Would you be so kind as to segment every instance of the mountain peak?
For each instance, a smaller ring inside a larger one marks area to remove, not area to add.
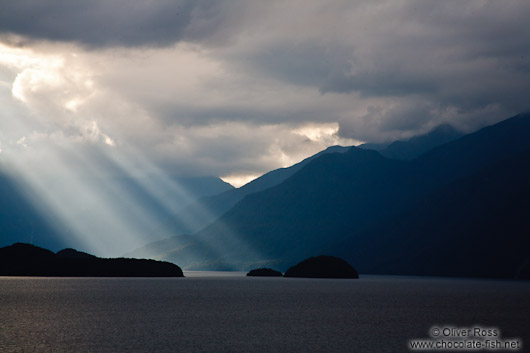
[[[434,148],[457,139],[463,136],[461,132],[457,130],[451,125],[447,123],[444,123],[437,126],[432,130],[425,134],[416,136],[404,141],[395,141],[379,152],[386,157],[395,159],[406,160],[410,160],[414,159]]]

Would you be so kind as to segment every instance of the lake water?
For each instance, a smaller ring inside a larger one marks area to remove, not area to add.
[[[502,339],[519,338],[526,349],[530,348],[530,283],[503,281],[365,276],[358,280],[330,280],[279,278],[248,278],[238,274],[189,273],[187,278],[164,279],[92,278],[0,278],[0,352],[311,352],[408,352],[408,340],[415,338],[428,338],[431,327],[495,327],[502,333]]]

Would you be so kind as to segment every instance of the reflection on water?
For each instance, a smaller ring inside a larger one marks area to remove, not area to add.
[[[407,352],[407,340],[414,338],[426,338],[431,326],[448,324],[458,326],[478,325],[499,327],[504,337],[520,337],[524,343],[530,344],[528,328],[530,283],[519,282],[390,277],[364,277],[358,280],[334,280],[271,278],[250,278],[241,273],[188,273],[188,278],[0,278],[0,352],[273,352]]]

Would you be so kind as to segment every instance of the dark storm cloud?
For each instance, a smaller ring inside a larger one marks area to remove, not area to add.
[[[147,47],[155,47],[146,61],[138,60],[131,65],[125,58],[106,72],[108,76],[117,75],[116,80],[108,79],[108,86],[139,105],[160,122],[191,127],[198,124],[221,124],[225,122],[247,122],[258,126],[270,124],[339,123],[341,136],[363,140],[383,140],[423,132],[439,123],[448,122],[468,131],[502,119],[530,108],[526,94],[530,89],[530,28],[527,24],[530,13],[530,2],[513,0],[497,1],[410,0],[366,1],[333,0],[325,1],[297,0],[280,1],[210,0],[113,0],[75,1],[61,0],[19,0],[0,2],[0,33],[21,35],[26,39],[42,39],[80,43],[103,55],[120,46],[134,53],[148,51]],[[194,58],[176,63],[179,58],[197,48]],[[193,78],[184,79],[186,69],[194,73]],[[149,64],[155,57],[168,59]],[[129,63],[129,72],[123,68]]]
[[[436,82],[429,78],[404,69],[394,64],[386,62],[389,58],[381,57],[370,61],[374,68],[365,71],[356,69],[357,63],[363,61],[364,57],[359,58],[355,53],[355,43],[338,43],[333,42],[321,43],[309,41],[292,43],[280,39],[270,47],[263,47],[254,52],[250,58],[246,58],[245,64],[262,73],[293,84],[316,87],[323,93],[350,93],[358,91],[367,96],[401,96],[410,94],[432,92],[436,90]]]
[[[348,60],[352,55],[349,48],[341,48],[339,43],[320,43],[312,41],[307,41],[302,43],[285,41],[278,37],[278,41],[270,45],[257,48],[246,60],[246,64],[278,79],[300,85],[319,86],[330,84],[344,80],[346,75],[350,69],[350,64]]]
[[[168,45],[181,40],[198,40],[207,37],[220,36],[223,30],[218,27],[226,20],[230,20],[230,14],[237,14],[237,11],[221,11],[223,3],[214,1],[184,0],[158,0],[154,1],[120,0],[104,0],[82,1],[58,0],[22,0],[18,1],[1,1],[0,6],[0,32],[23,35],[33,39],[39,39],[78,42],[92,47],[105,46],[155,46]]]
[[[287,34],[287,39],[278,36],[277,41],[256,48],[244,63],[286,82],[317,87],[323,92],[345,93],[358,92],[366,96],[404,96],[410,94],[437,94],[454,84],[458,86],[462,80],[472,80],[479,83],[481,78],[488,79],[493,76],[516,74],[525,75],[529,74],[530,52],[530,28],[526,23],[526,14],[530,14],[530,3],[518,2],[491,2],[407,1],[384,7],[365,19],[362,15],[352,18],[337,12],[335,31],[331,33],[321,32],[312,36],[310,27],[304,42],[295,34]]]

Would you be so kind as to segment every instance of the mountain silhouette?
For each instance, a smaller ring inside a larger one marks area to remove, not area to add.
[[[229,210],[246,196],[250,194],[268,189],[281,183],[297,172],[304,166],[314,159],[326,154],[333,153],[345,153],[350,147],[332,146],[290,167],[277,169],[267,173],[262,176],[239,188],[226,191],[216,195],[202,198],[192,203],[187,207],[166,221],[152,234],[152,238],[157,239],[163,239],[154,242],[125,254],[124,256],[143,258],[141,257],[157,257],[162,255],[173,249],[184,246],[190,241],[189,235],[198,231],[214,221],[224,213]]]
[[[111,277],[183,277],[182,271],[178,266],[171,263],[152,260],[128,259],[123,258],[111,259],[100,258],[71,249],[62,250],[56,254],[46,249],[23,243],[17,243],[0,249],[0,276],[38,276]]]
[[[357,271],[349,264],[345,261],[343,259],[331,256],[320,255],[320,256],[309,258],[289,268],[284,275],[284,277],[315,278],[359,278]]]
[[[410,161],[390,159],[377,152],[353,147],[343,153],[328,153],[313,159],[281,184],[265,190],[248,195],[216,221],[189,238],[185,246],[168,251],[164,258],[174,260],[189,268],[246,269],[264,265],[285,269],[300,259],[322,251],[345,258],[362,273],[383,273],[515,277],[517,270],[527,259],[527,246],[520,230],[525,230],[528,223],[522,215],[526,209],[528,178],[514,176],[526,161],[526,152],[530,147],[530,115],[522,114],[435,148]],[[455,265],[449,265],[451,249],[457,246],[459,238],[465,244],[474,244],[484,240],[488,246],[501,242],[503,251],[515,253],[511,261],[485,261],[484,257],[492,255],[470,251],[468,260],[463,251]],[[508,230],[501,238],[493,236],[490,230],[503,228]],[[479,194],[469,194],[473,187],[482,187]],[[443,250],[435,244],[444,243],[445,239],[451,240]],[[451,270],[441,270],[444,258]],[[468,265],[459,271],[457,263]],[[400,220],[404,226],[396,226]],[[436,230],[435,224],[443,224]]]
[[[167,238],[153,242],[125,254],[124,256],[143,258],[173,258],[176,249],[192,245],[194,239],[189,235],[200,230],[213,222],[224,213],[228,211],[247,195],[267,189],[280,184],[285,180],[297,172],[308,163],[324,154],[333,153],[344,153],[351,147],[332,146],[323,151],[316,154],[289,168],[282,168],[269,172],[238,189],[231,190],[214,196],[200,199],[170,219],[153,234],[152,238]],[[442,124],[427,134],[414,137],[406,141],[396,141],[389,148],[389,144],[364,144],[358,147],[365,149],[384,150],[388,147],[388,156],[402,155],[399,159],[407,159],[412,155],[419,155],[431,148],[457,138],[462,135],[448,124]],[[196,252],[200,254],[201,250]],[[176,254],[177,257],[182,255]]]
[[[467,177],[455,180],[417,202],[414,206],[386,221],[380,223],[357,237],[335,245],[331,251],[355,262],[360,271],[367,273],[403,274],[511,278],[530,278],[525,271],[525,265],[530,261],[530,223],[528,216],[530,209],[530,149],[527,149],[495,163]],[[374,262],[374,256],[380,260]]]

